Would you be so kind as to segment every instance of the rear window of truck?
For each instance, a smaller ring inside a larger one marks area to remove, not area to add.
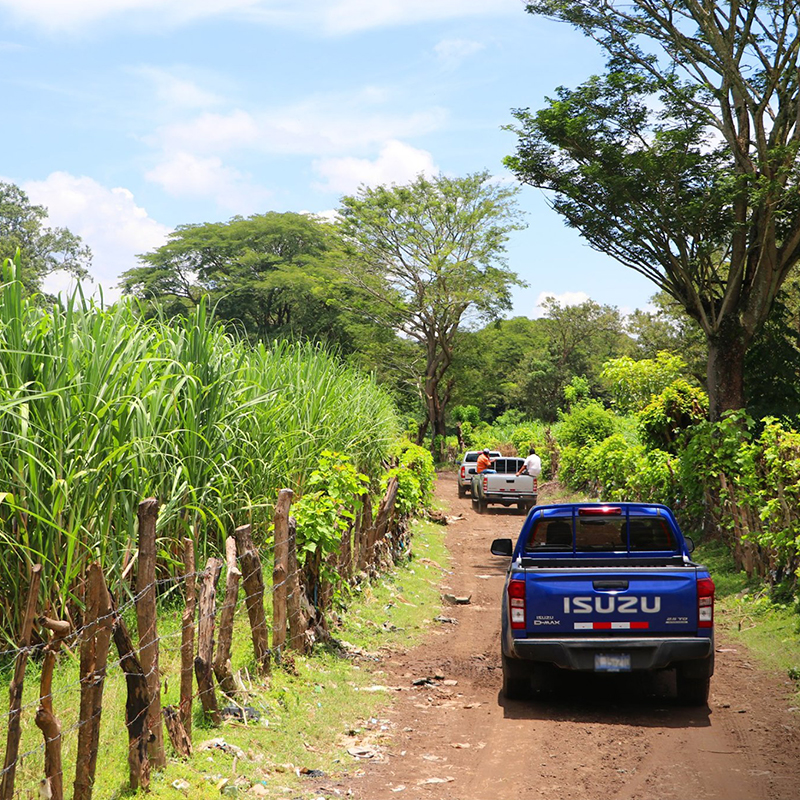
[[[669,551],[677,551],[677,541],[667,521],[661,517],[614,517],[599,516],[585,517],[575,516],[575,549],[579,552],[614,551],[624,552]],[[527,552],[538,551],[572,551],[573,539],[572,518],[541,518],[536,521],[524,548]]]
[[[523,462],[521,459],[513,458],[497,458],[491,466],[498,474],[514,474],[519,470]]]

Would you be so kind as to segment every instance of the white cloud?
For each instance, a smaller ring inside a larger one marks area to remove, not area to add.
[[[226,167],[218,156],[200,157],[187,153],[180,152],[167,155],[158,165],[145,174],[146,179],[158,184],[169,194],[175,197],[210,197],[215,199],[219,207],[233,213],[248,214],[259,210],[261,205],[271,196],[269,191],[250,182],[249,177],[230,167]]]
[[[228,114],[204,113],[187,122],[174,123],[160,128],[154,136],[148,138],[149,142],[167,151],[218,152],[240,147],[255,145],[259,139],[259,126],[253,115],[241,110],[236,110]]]
[[[195,81],[156,67],[142,66],[131,71],[153,83],[155,90],[155,95],[158,100],[173,108],[204,108],[221,103],[222,98],[199,87]]]
[[[178,24],[202,17],[243,11],[259,5],[259,0],[171,0],[68,0],[0,0],[0,9],[6,8],[17,21],[31,23],[49,30],[77,30],[105,19],[124,16],[128,19],[131,14],[145,15],[152,22],[153,16],[162,24]]]
[[[538,295],[532,316],[535,319],[543,317],[544,313],[542,305],[546,299],[551,298],[555,300],[559,306],[563,307],[579,305],[590,300],[589,295],[582,291],[564,292],[560,294],[547,291],[543,291]]]
[[[299,213],[314,217],[329,223],[336,223],[340,221],[341,217],[336,209],[325,209],[325,210],[314,212],[306,210],[299,211]]]
[[[434,49],[436,55],[444,69],[451,71],[457,69],[466,59],[479,52],[485,47],[482,43],[474,41],[459,39],[446,39],[439,42]]]
[[[373,28],[405,25],[428,21],[480,15],[490,15],[495,16],[522,12],[521,4],[516,0],[379,0],[316,0],[316,2],[305,2],[306,10],[314,9],[313,17],[321,18],[326,31],[333,34],[341,34]],[[286,0],[290,5],[292,0]]]
[[[123,188],[106,188],[89,177],[78,177],[62,172],[54,172],[43,181],[32,181],[21,185],[33,203],[47,207],[49,214],[48,224],[55,227],[66,227],[79,236],[93,251],[93,259],[90,271],[95,281],[95,287],[90,284],[83,288],[88,295],[97,285],[102,285],[105,302],[112,302],[120,296],[120,290],[113,288],[122,272],[137,265],[136,256],[156,248],[165,242],[170,229],[149,217],[146,210],[137,205],[131,192]],[[44,286],[46,291],[55,292],[71,288],[71,278],[62,273],[49,277]]]
[[[302,0],[190,0],[87,0],[0,0],[0,9],[7,9],[16,20],[52,30],[77,30],[106,19],[125,17],[127,22],[134,15],[152,25],[154,17],[161,25],[182,24],[197,18],[225,15],[245,16],[265,24],[297,28],[332,35],[339,35],[372,28],[405,25],[428,21],[480,15],[495,16],[521,12],[521,2],[514,0]]]
[[[442,127],[448,115],[444,109],[433,108],[408,114],[383,113],[369,109],[369,103],[383,98],[382,93],[371,87],[348,97],[336,96],[316,97],[290,107],[270,110],[254,114],[238,109],[228,114],[204,113],[189,121],[164,126],[148,141],[168,152],[218,153],[235,148],[248,147],[262,152],[311,155],[333,154],[361,146],[371,146],[389,140],[428,133]]]
[[[323,190],[347,193],[355,191],[360,184],[374,186],[393,183],[398,184],[406,183],[421,173],[432,176],[439,172],[429,152],[415,148],[396,140],[386,142],[375,160],[362,159],[350,157],[322,159],[314,162],[314,168],[327,182],[316,187]]]

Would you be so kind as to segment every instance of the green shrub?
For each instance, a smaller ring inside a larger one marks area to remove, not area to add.
[[[338,583],[326,556],[339,552],[342,536],[354,522],[356,514],[362,506],[362,498],[368,492],[369,479],[366,475],[358,472],[347,455],[324,450],[320,455],[318,467],[312,472],[306,483],[307,491],[292,507],[292,512],[297,524],[297,544],[298,560],[305,565],[306,573],[314,581],[322,577]]]
[[[436,472],[431,454],[425,449],[407,440],[403,440],[394,447],[393,453],[398,460],[398,465],[387,473],[382,480],[382,488],[384,492],[389,478],[396,475],[398,479],[398,508],[402,514],[411,514],[418,510],[429,507],[432,500]]]
[[[561,448],[560,456],[559,477],[562,483],[572,490],[579,491],[588,491],[595,494],[598,488],[593,471],[587,458],[588,449],[570,445]]]
[[[571,445],[578,447],[604,440],[614,432],[615,426],[615,415],[600,403],[596,401],[589,401],[575,406],[570,412],[561,415],[557,434],[558,442],[562,447]]]
[[[641,439],[645,445],[653,449],[659,449],[675,452],[680,443],[684,431],[706,419],[708,412],[708,396],[703,390],[692,386],[684,380],[678,380],[669,385],[647,405],[639,415],[639,427]]]
[[[675,505],[680,496],[678,458],[664,451],[648,450],[640,444],[630,444],[622,434],[616,433],[600,442],[581,447],[570,445],[561,450],[560,475],[562,482],[575,491],[586,491],[604,500],[624,502],[629,501],[653,502]]]

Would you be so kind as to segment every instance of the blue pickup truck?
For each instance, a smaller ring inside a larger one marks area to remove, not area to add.
[[[531,690],[546,688],[555,668],[595,672],[627,672],[675,668],[678,698],[688,705],[706,705],[714,666],[714,584],[707,570],[691,560],[692,540],[683,535],[670,509],[664,505],[623,503],[611,504],[585,503],[537,506],[528,515],[515,545],[511,539],[496,539],[490,549],[494,555],[511,557],[502,601],[502,660],[504,696],[515,700],[526,696]]]

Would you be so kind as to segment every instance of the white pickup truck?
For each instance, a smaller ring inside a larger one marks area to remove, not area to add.
[[[521,512],[525,513],[537,503],[538,489],[538,479],[527,474],[515,475],[522,466],[525,459],[512,457],[501,457],[494,460],[492,464],[493,472],[476,473],[472,478],[471,485],[472,506],[479,513],[483,513],[489,504],[501,504],[507,508],[515,504]]]

